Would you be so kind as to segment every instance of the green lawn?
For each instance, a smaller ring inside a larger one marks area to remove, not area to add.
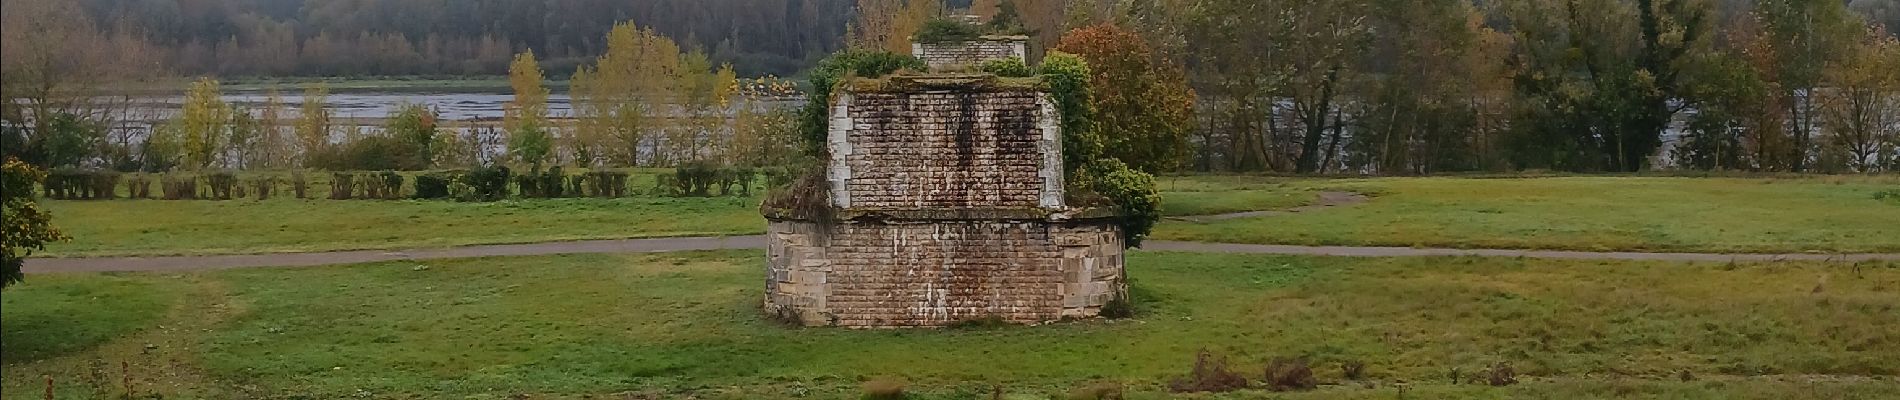
[[[761,256],[748,251],[667,255],[584,255],[387,263],[313,268],[236,270],[160,275],[36,275],[5,294],[5,398],[38,399],[45,375],[57,378],[60,398],[98,398],[121,393],[121,361],[133,374],[133,391],[173,398],[510,398],[576,398],[589,395],[654,395],[665,398],[853,397],[863,379],[897,376],[925,398],[984,398],[998,384],[1017,398],[1044,398],[1105,380],[1127,385],[1137,398],[1165,397],[1164,382],[1187,372],[1197,350],[1222,354],[1249,377],[1272,357],[1310,357],[1325,388],[1293,398],[1395,398],[1400,381],[1415,398],[1882,398],[1900,391],[1900,309],[1900,263],[1687,264],[1470,258],[1367,259],[1137,253],[1129,261],[1139,315],[1133,320],[1064,323],[1047,326],[930,331],[863,331],[785,328],[758,313]],[[1448,384],[1454,368],[1468,375],[1496,362],[1510,362],[1527,383],[1504,388]],[[1350,381],[1339,370],[1347,360],[1368,364],[1366,379]],[[114,338],[65,344],[65,336]],[[1267,396],[1255,390],[1234,398]],[[17,321],[46,321],[15,328]]]
[[[1287,178],[1266,178],[1239,176],[1183,176],[1183,177],[1158,177],[1157,186],[1165,193],[1161,211],[1168,216],[1198,216],[1242,212],[1286,209],[1314,203],[1318,200],[1318,191],[1298,180]]]
[[[433,200],[351,201],[279,199],[266,200],[198,201],[121,200],[115,201],[48,201],[45,206],[54,213],[57,225],[75,240],[48,246],[46,257],[81,256],[268,253],[360,249],[383,249],[570,240],[753,234],[763,231],[764,221],[758,214],[755,198],[685,198],[637,197],[618,199],[548,199],[474,203]]]
[[[1734,252],[1900,252],[1900,203],[1879,199],[1876,193],[1900,189],[1900,177],[1756,178],[1565,177],[1522,179],[1424,178],[1296,180],[1282,190],[1327,190],[1359,192],[1374,196],[1368,203],[1313,212],[1203,223],[1169,222],[1159,225],[1156,239],[1271,244],[1404,246],[1591,250]],[[1210,186],[1245,184],[1246,177],[1180,178],[1207,181]],[[1252,178],[1262,184],[1285,182],[1283,178]]]
[[[1164,214],[1178,216],[1284,209],[1314,203],[1322,191],[1353,191],[1374,196],[1369,202],[1302,213],[1208,222],[1164,221],[1158,226],[1155,239],[1237,243],[1708,252],[1900,252],[1900,195],[1878,196],[1882,192],[1900,193],[1900,177],[1753,178],[1566,177],[1499,179],[1457,178],[1308,179],[1233,176],[1161,177]],[[215,201],[45,201],[57,224],[76,239],[52,245],[44,257],[257,253],[354,249],[376,249],[638,237],[758,234],[765,228],[753,198],[673,198],[644,195],[625,199],[520,200],[496,203],[461,203],[445,201],[343,201],[290,199]],[[652,171],[640,171],[639,189],[649,188]]]

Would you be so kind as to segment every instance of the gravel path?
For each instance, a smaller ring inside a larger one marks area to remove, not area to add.
[[[74,272],[152,272],[264,267],[292,267],[389,261],[502,256],[607,253],[642,253],[742,249],[764,249],[764,236],[736,236],[611,240],[475,246],[391,251],[345,251],[335,252],[200,256],[28,259],[24,267],[26,273]],[[1900,253],[1876,254],[1749,254],[1594,252],[1490,249],[1445,249],[1429,248],[1260,245],[1148,241],[1143,250],[1243,254],[1294,255],[1361,257],[1465,256],[1515,257],[1561,259],[1694,261],[1718,262],[1737,261],[1842,261],[1900,260]]]

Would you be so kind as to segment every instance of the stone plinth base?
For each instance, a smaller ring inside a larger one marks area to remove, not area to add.
[[[1027,324],[1098,316],[1107,305],[1126,296],[1122,237],[1118,227],[1104,220],[1060,221],[1034,220],[996,221],[973,220],[818,222],[773,219],[768,230],[768,276],[765,306],[768,312],[804,325],[873,328],[939,327],[967,321],[993,320]]]

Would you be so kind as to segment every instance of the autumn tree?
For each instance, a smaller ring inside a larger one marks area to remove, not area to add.
[[[1824,81],[1829,90],[1820,93],[1820,123],[1830,134],[1828,144],[1835,151],[1846,156],[1846,167],[1857,172],[1873,172],[1892,165],[1896,146],[1900,146],[1900,42],[1879,29],[1867,29],[1863,38],[1844,49],[1847,53],[1825,70]]]
[[[1818,127],[1816,91],[1823,82],[1825,67],[1838,60],[1842,51],[1862,27],[1860,21],[1850,15],[1842,1],[1783,0],[1762,0],[1757,3],[1756,12],[1764,27],[1764,38],[1775,54],[1776,74],[1773,78],[1781,89],[1792,94],[1782,97],[1788,120],[1787,126],[1794,140],[1791,170],[1799,172],[1808,170],[1812,156],[1815,132]]]
[[[1369,26],[1364,19],[1367,3],[1357,0],[1296,0],[1283,4],[1290,7],[1289,15],[1293,18],[1291,33],[1297,38],[1279,60],[1289,74],[1283,93],[1291,102],[1292,109],[1303,128],[1299,156],[1296,162],[1296,171],[1302,173],[1324,172],[1336,150],[1321,150],[1322,140],[1338,145],[1343,127],[1339,106],[1342,86],[1354,71],[1355,61],[1362,55],[1372,38]]]
[[[544,76],[531,50],[517,55],[510,66],[510,84],[515,97],[505,107],[504,123],[509,135],[508,147],[517,162],[528,164],[536,171],[547,161],[553,146],[547,114],[547,102],[550,92],[543,84]]]
[[[404,160],[397,160],[397,170],[420,170],[429,168],[435,159],[438,148],[439,136],[443,136],[439,127],[436,113],[427,107],[419,104],[405,104],[399,106],[396,112],[387,121],[384,127],[384,132],[396,139],[397,143],[405,148],[396,154],[406,156]]]
[[[294,151],[289,139],[284,136],[284,127],[288,124],[285,107],[281,94],[275,89],[270,89],[266,95],[265,103],[259,112],[258,121],[261,131],[256,143],[256,150],[245,163],[253,168],[278,169],[290,166]]]
[[[37,206],[34,187],[46,177],[44,172],[17,159],[7,158],[0,166],[0,214],[5,215],[0,220],[0,289],[23,280],[22,267],[25,259],[35,251],[42,250],[46,244],[66,240],[66,236],[50,224],[51,215]]]
[[[1508,36],[1486,27],[1485,14],[1464,0],[1373,0],[1368,23],[1378,32],[1405,31],[1409,33],[1375,41],[1361,63],[1365,77],[1351,89],[1362,100],[1349,114],[1357,116],[1349,126],[1356,132],[1348,141],[1349,164],[1365,170],[1388,174],[1422,174],[1497,168],[1493,147],[1503,124],[1492,116],[1499,114],[1510,87],[1503,64],[1510,44]]]
[[[943,14],[944,10],[942,0],[858,0],[855,10],[856,16],[848,27],[847,45],[853,49],[878,50],[901,54],[911,54],[911,38],[926,22]]]
[[[150,44],[130,28],[107,34],[92,21],[80,2],[57,0],[11,0],[0,3],[0,119],[9,124],[7,147],[0,152],[22,157],[23,161],[49,166],[52,161],[71,165],[75,159],[89,159],[102,155],[107,127],[114,126],[133,102],[129,92],[116,84],[156,75],[156,55]]]
[[[182,149],[183,165],[194,170],[207,169],[222,161],[221,154],[229,142],[230,124],[233,112],[230,106],[222,100],[219,82],[209,78],[202,78],[192,84],[187,93],[177,121],[179,140]]]
[[[1292,11],[1279,3],[1248,0],[1202,0],[1187,9],[1182,16],[1191,68],[1189,72],[1190,81],[1207,105],[1198,140],[1203,151],[1197,164],[1206,169],[1263,170],[1276,168],[1283,163],[1271,147],[1277,124],[1274,119],[1277,102],[1272,98],[1287,80],[1289,74],[1280,60],[1290,43]]]
[[[320,84],[311,84],[304,88],[299,114],[294,130],[302,165],[307,168],[314,167],[314,157],[329,148],[333,129],[330,111],[327,107],[327,88]]]
[[[1072,31],[1057,45],[1057,50],[1079,56],[1089,65],[1092,106],[1096,111],[1098,127],[1108,156],[1118,159],[1135,169],[1148,172],[1170,171],[1179,168],[1187,152],[1187,134],[1191,130],[1194,96],[1180,67],[1159,58],[1142,37],[1115,25],[1101,24]]]
[[[641,166],[643,147],[658,137],[653,132],[664,132],[664,115],[659,115],[676,95],[683,70],[680,64],[679,46],[671,39],[628,22],[615,27],[607,37],[607,52],[598,57],[592,65],[582,65],[575,74],[571,91],[574,101],[577,123],[572,147],[582,162],[629,166]]]
[[[1705,47],[1710,9],[1704,3],[1688,0],[1641,0],[1631,4],[1607,0],[1554,0],[1513,3],[1510,12],[1521,54],[1514,68],[1518,106],[1511,151],[1519,168],[1551,168],[1576,171],[1637,171],[1649,166],[1649,159],[1662,144],[1662,135],[1681,108],[1670,101],[1683,96],[1681,73],[1686,59]]]

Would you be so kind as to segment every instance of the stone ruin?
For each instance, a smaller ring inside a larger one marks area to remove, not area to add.
[[[913,42],[912,53],[925,62],[928,67],[936,70],[979,65],[985,61],[1010,58],[1026,59],[1028,36],[992,35],[985,35],[974,40],[965,42],[927,43]]]
[[[1065,205],[1060,116],[1052,99],[1036,79],[932,72],[924,74],[849,81],[834,93],[830,112],[824,212],[801,212],[766,207],[769,275],[765,305],[768,312],[803,325],[860,328],[942,327],[969,321],[1000,321],[1025,324],[1094,317],[1126,297],[1123,235],[1111,212]],[[952,49],[943,44],[918,47],[922,60],[957,60],[954,64],[969,65],[1000,56],[1021,57],[1020,47],[1004,56],[981,41]]]

